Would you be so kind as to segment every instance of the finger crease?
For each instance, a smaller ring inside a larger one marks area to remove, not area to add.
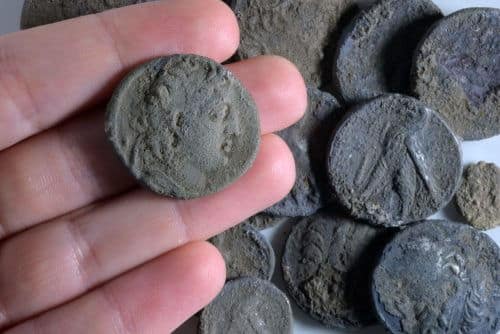
[[[93,276],[90,267],[99,268],[100,262],[94,248],[85,238],[80,225],[76,220],[70,220],[65,222],[65,224],[73,241],[72,243],[77,272],[83,287],[87,288],[96,283],[92,278]],[[93,272],[97,272],[96,268]]]
[[[101,14],[94,14],[96,20],[99,24],[106,38],[108,39],[109,43],[112,47],[112,51],[121,69],[125,68],[125,63],[121,52],[117,42],[115,36],[116,29],[114,28],[112,23],[108,24],[104,19]]]
[[[11,55],[11,51],[8,46],[0,47],[0,79],[0,111],[4,113],[8,112],[16,118],[21,117],[23,122],[29,127],[31,131],[37,132],[43,129],[41,125],[38,116],[40,112],[38,105],[36,102],[31,88],[19,70],[16,59]]]
[[[176,248],[186,243],[190,240],[190,233],[187,221],[186,213],[182,205],[178,202],[174,202],[172,206],[170,215],[175,223],[179,228],[179,236],[177,240]]]
[[[136,325],[132,319],[134,319],[133,315],[126,317],[132,321],[126,321],[124,312],[117,301],[111,288],[107,286],[103,286],[101,290],[96,290],[102,293],[101,294],[105,302],[112,313],[112,321],[114,333],[119,334],[124,334],[139,333]]]

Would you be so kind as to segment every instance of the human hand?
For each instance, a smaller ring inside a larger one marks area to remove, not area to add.
[[[0,37],[0,202],[0,328],[9,333],[169,333],[209,302],[219,291],[225,280],[224,262],[217,250],[203,241],[279,200],[293,186],[295,171],[292,156],[283,141],[270,133],[290,125],[300,118],[306,107],[306,92],[302,78],[292,64],[282,58],[266,56],[227,65],[250,91],[260,111],[262,142],[257,159],[248,173],[222,192],[200,199],[182,201],[159,197],[138,187],[115,156],[104,135],[104,111],[106,100],[119,80],[134,66],[154,57],[176,53],[193,53],[224,61],[235,52],[239,39],[237,23],[232,11],[219,0],[170,0],[143,4],[76,19]]]

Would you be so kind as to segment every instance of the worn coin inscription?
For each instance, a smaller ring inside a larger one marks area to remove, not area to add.
[[[490,8],[469,8],[457,12],[445,18],[433,27],[422,42],[415,55],[415,63],[413,72],[414,90],[417,97],[443,115],[456,134],[467,140],[472,140],[490,137],[500,133],[500,9]]]
[[[500,250],[493,240],[486,235],[466,225],[444,221],[427,221],[409,227],[398,234],[385,249],[381,260],[374,273],[372,289],[376,308],[381,320],[390,332],[398,334],[429,333],[488,334],[495,334],[500,328]]]
[[[324,212],[319,212],[314,215],[304,218],[294,227],[286,243],[282,264],[284,279],[288,290],[299,306],[313,317],[329,327],[356,328],[365,326],[374,322],[376,318],[372,307],[370,289],[370,279],[373,269],[384,246],[392,232],[387,229],[378,228]]]
[[[437,211],[450,201],[458,185],[461,174],[461,153],[457,139],[439,116],[416,99],[400,95],[394,94],[380,97],[355,107],[342,123],[332,139],[328,160],[328,172],[336,197],[355,217],[367,220],[376,225],[397,226],[413,221],[424,219]]]
[[[292,320],[291,307],[287,296],[271,283],[267,281],[255,278],[241,278],[226,283],[223,289],[217,297],[203,311],[201,315],[199,333],[202,334],[217,334],[221,333],[242,334],[254,334],[269,333],[290,334],[292,331]]]
[[[21,28],[25,29],[86,15],[97,13],[110,9],[146,2],[153,0],[26,0],[23,8],[21,20]]]
[[[294,156],[296,167],[296,182],[290,193],[282,200],[264,211],[273,215],[290,217],[305,216],[312,214],[329,203],[331,190],[328,185],[325,166],[326,154],[328,147],[329,138],[333,129],[343,114],[336,99],[331,95],[309,86],[308,91],[308,108],[302,119],[292,126],[278,133],[279,136],[283,138],[290,148]]]
[[[226,264],[226,277],[228,280],[241,277],[248,277],[250,276],[270,280],[274,271],[275,263],[275,256],[272,247],[262,234],[248,224],[241,224],[226,231],[214,237],[209,240],[222,254]]]
[[[396,92],[405,93],[409,91],[412,54],[418,43],[428,28],[442,16],[441,10],[429,0],[381,0],[368,9],[360,13],[343,32],[335,57],[334,75],[343,98],[349,103],[354,103],[369,99],[385,93]]]
[[[200,197],[221,190],[249,169],[255,158],[260,139],[259,121],[256,106],[249,93],[233,75],[219,64],[207,58],[194,55],[174,55],[155,59],[137,68],[125,78],[115,92],[108,106],[106,131],[118,154],[135,177],[156,193],[179,198],[191,198]]]
[[[244,59],[265,54],[273,54],[282,56],[292,61],[299,69],[307,82],[315,86],[326,85],[330,80],[332,55],[334,48],[330,44],[334,40],[333,36],[337,31],[339,22],[342,16],[351,6],[352,0],[303,0],[299,1],[281,0],[232,0],[231,5],[238,19],[241,33],[241,41],[238,52],[238,57]]]
[[[461,185],[455,196],[456,203],[461,213],[466,219],[468,223],[479,229],[485,230],[500,226],[500,168],[492,163],[479,162],[479,163],[468,166],[464,172]]]

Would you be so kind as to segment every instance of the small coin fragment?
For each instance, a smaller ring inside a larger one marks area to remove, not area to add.
[[[53,23],[64,20],[77,17],[101,12],[110,9],[122,7],[135,4],[147,2],[153,0],[25,0],[21,18],[21,28],[26,29],[42,25]]]
[[[127,76],[116,90],[108,106],[106,132],[117,153],[134,176],[151,190],[161,195],[184,199],[200,197],[219,191],[227,186],[248,170],[255,158],[260,140],[259,120],[256,105],[249,93],[235,76],[219,64],[207,58],[195,55],[175,55],[155,59],[137,68]]]
[[[481,139],[500,134],[500,9],[494,8],[469,8],[457,12],[445,18],[433,27],[421,43],[415,54],[415,62],[413,71],[414,91],[417,97],[442,115],[456,134],[467,140]]]
[[[409,222],[424,219],[436,212],[449,202],[457,188],[461,174],[461,151],[457,139],[439,116],[416,99],[397,94],[385,95],[354,107],[351,113],[343,121],[333,137],[328,158],[328,173],[336,197],[354,217],[367,220],[372,224],[388,226],[399,226]]]
[[[381,0],[366,10],[360,13],[343,32],[335,58],[334,71],[334,76],[339,89],[344,100],[349,103],[354,103],[369,99],[385,93],[395,92],[408,93],[410,84],[411,59],[415,48],[427,29],[442,16],[441,10],[429,0]]]
[[[381,320],[389,331],[396,334],[439,333],[496,334],[500,327],[500,249],[491,238],[469,226],[445,221],[427,221],[410,226],[401,232],[388,244],[374,273],[372,289],[376,309]]]
[[[263,279],[270,280],[274,271],[275,265],[275,255],[272,247],[262,234],[248,224],[241,224],[226,231],[214,237],[209,240],[222,254],[226,264],[226,279],[229,280],[242,277],[257,277]]]
[[[378,228],[324,212],[319,212],[314,215],[304,218],[295,225],[286,243],[282,264],[284,279],[288,290],[293,298],[301,308],[313,317],[329,327],[356,328],[367,326],[375,322],[376,317],[371,302],[370,286],[371,274],[386,243],[393,232],[387,229]]]
[[[302,119],[292,126],[278,133],[290,148],[294,156],[296,167],[296,180],[293,188],[287,196],[279,202],[264,211],[267,213],[278,216],[291,217],[306,216],[312,214],[329,203],[331,190],[328,184],[327,175],[325,167],[325,160],[331,133],[343,114],[339,104],[335,98],[330,94],[308,86],[308,108]]]
[[[273,216],[263,212],[262,212],[245,221],[244,224],[247,224],[258,230],[263,230],[269,228],[275,227],[279,224],[288,220],[288,217],[281,217]]]
[[[479,229],[484,230],[490,229],[500,225],[500,168],[493,163],[479,162],[479,163],[470,165],[465,169],[462,180],[462,184],[456,194],[455,199],[458,208],[469,224]]]
[[[255,278],[241,278],[226,283],[223,289],[217,297],[203,311],[201,315],[199,333],[202,334],[212,334],[229,333],[233,334],[266,333],[288,334],[292,333],[292,318],[291,307],[287,296],[271,283],[267,281]]]
[[[238,19],[241,35],[241,42],[237,54],[239,58],[244,59],[265,54],[280,55],[292,61],[299,69],[306,81],[315,86],[327,86],[331,80],[331,68],[332,54],[334,49],[331,43],[335,40],[334,36],[337,32],[339,22],[344,14],[352,7],[353,0],[303,0],[299,1],[281,0],[232,0],[231,5]]]

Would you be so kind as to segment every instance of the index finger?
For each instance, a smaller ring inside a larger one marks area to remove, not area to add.
[[[221,0],[172,0],[146,3],[79,18],[24,31],[0,37],[0,151],[57,123],[85,107],[102,102],[126,71],[137,64],[157,56],[179,53],[192,53],[223,61],[232,55],[238,46],[239,34],[236,18],[230,9]]]

